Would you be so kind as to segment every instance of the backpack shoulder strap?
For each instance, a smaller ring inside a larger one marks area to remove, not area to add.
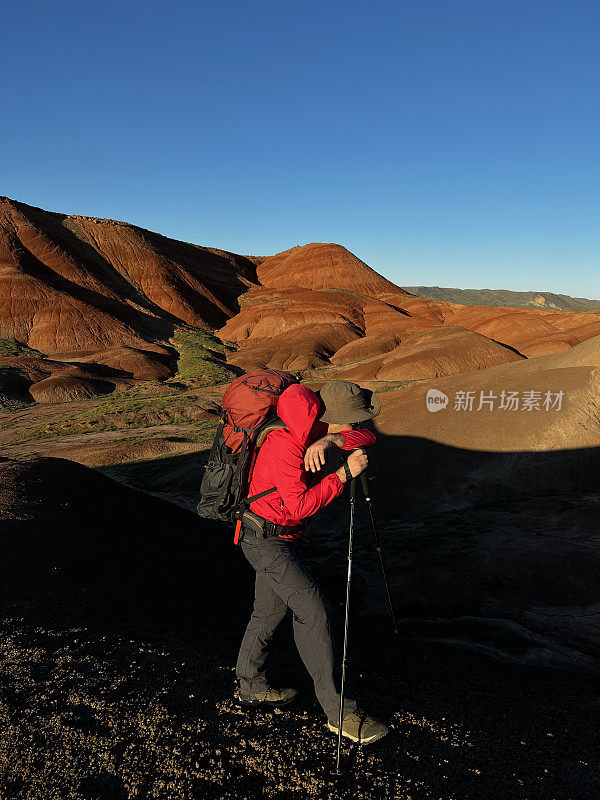
[[[259,449],[266,439],[266,438],[272,431],[285,428],[285,424],[278,417],[270,421],[261,428],[259,433],[255,442],[255,448],[250,471],[250,476],[254,466],[254,462]],[[278,487],[273,487],[244,499],[243,503],[245,507],[249,507],[251,503],[276,491]]]
[[[269,433],[275,430],[281,429],[285,429],[286,427],[284,422],[278,418],[271,421],[262,428],[261,429],[256,441],[256,447],[260,448],[266,439]]]
[[[277,487],[273,487],[263,491],[259,493],[249,497],[245,499],[244,504],[248,505],[253,502],[276,491]]]

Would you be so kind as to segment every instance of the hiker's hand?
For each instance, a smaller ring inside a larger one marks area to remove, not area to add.
[[[325,452],[334,442],[332,435],[326,435],[326,436],[318,440],[308,447],[304,457],[305,468],[307,471],[316,472],[320,470],[325,463]]]
[[[368,463],[368,457],[366,451],[362,447],[350,453],[347,460],[349,468],[353,477],[356,477],[366,470]]]
[[[366,452],[362,449],[355,450],[348,456],[347,463],[353,478],[356,477],[366,470],[368,463],[368,458]],[[336,473],[345,484],[347,479],[344,468],[342,466]]]

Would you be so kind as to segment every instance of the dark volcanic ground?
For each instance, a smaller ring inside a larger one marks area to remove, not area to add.
[[[336,738],[328,732],[286,625],[279,635],[272,670],[275,684],[293,682],[302,691],[296,703],[281,712],[242,712],[232,699],[233,665],[250,606],[251,574],[239,552],[223,541],[222,532],[169,503],[126,488],[92,470],[55,458],[23,463],[0,461],[0,510],[2,633],[0,648],[0,800],[84,800],[232,798],[382,798],[595,800],[600,793],[598,731],[600,696],[596,670],[514,663],[457,645],[425,640],[416,621],[406,615],[400,643],[394,641],[386,619],[362,615],[359,583],[351,636],[351,678],[365,707],[391,725],[390,736],[366,749],[344,744],[345,776],[335,783],[330,776]],[[344,554],[340,552],[339,563],[328,575],[327,592],[338,607],[344,594]]]

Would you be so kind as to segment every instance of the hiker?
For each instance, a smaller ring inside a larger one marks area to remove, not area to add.
[[[305,521],[343,492],[345,483],[366,470],[368,459],[364,448],[375,443],[372,431],[354,426],[380,413],[380,403],[375,394],[347,381],[331,381],[317,393],[299,384],[290,385],[279,397],[276,412],[286,427],[269,432],[259,451],[252,474],[249,495],[253,496],[275,486],[277,490],[252,502],[242,518],[240,543],[245,556],[256,572],[254,608],[241,645],[236,667],[240,703],[245,706],[281,707],[291,702],[297,693],[294,688],[277,689],[270,686],[264,668],[269,643],[277,626],[283,619],[288,608],[292,610],[295,642],[300,655],[313,680],[317,698],[327,716],[329,729],[337,734],[340,697],[334,678],[334,662],[330,621],[323,596],[301,561],[299,552]],[[389,731],[385,725],[359,711],[355,700],[350,696],[344,698],[342,735],[363,745],[383,737]],[[338,470],[315,483],[314,479],[325,463],[325,452],[331,445],[352,453]]]

